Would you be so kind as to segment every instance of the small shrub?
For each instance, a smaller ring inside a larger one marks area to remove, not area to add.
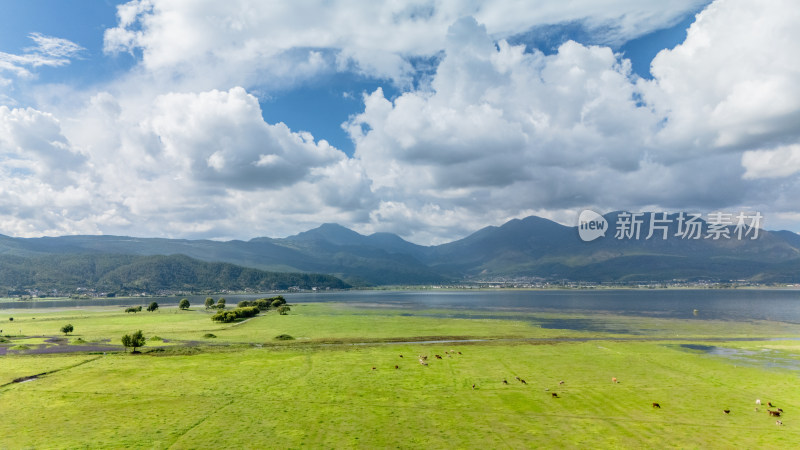
[[[289,306],[285,305],[281,305],[283,306],[278,307],[277,311],[278,311],[280,315],[287,315],[290,310],[291,310]]]
[[[296,339],[292,336],[287,334],[281,334],[277,336],[273,339],[285,341],[286,340],[292,340]]]
[[[207,338],[216,338],[217,336],[212,333],[207,333],[202,337]]]
[[[148,340],[153,341],[163,341],[163,338],[162,338],[158,336],[153,336],[149,338],[148,339]]]

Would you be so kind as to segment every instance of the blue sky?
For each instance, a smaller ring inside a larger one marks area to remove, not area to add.
[[[251,1],[170,3],[159,0],[109,1],[0,1],[0,172],[0,233],[21,236],[98,233],[222,239],[288,235],[327,222],[338,222],[362,232],[392,231],[421,244],[455,239],[482,227],[533,214],[572,224],[580,210],[761,210],[768,228],[800,229],[797,205],[800,146],[792,119],[800,108],[792,95],[798,72],[792,59],[797,33],[791,21],[798,14],[788,1],[757,9],[746,1],[611,1],[543,2],[535,9],[504,1],[455,4],[424,0],[356,8],[344,1],[322,2],[310,9],[291,4]]]

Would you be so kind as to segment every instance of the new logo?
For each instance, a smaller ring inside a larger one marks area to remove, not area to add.
[[[606,220],[602,215],[590,210],[583,210],[579,216],[578,230],[580,238],[584,241],[592,241],[600,237],[605,237],[605,234],[608,228],[608,224]]]

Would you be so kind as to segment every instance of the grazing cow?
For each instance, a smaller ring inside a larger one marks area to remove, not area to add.
[[[760,399],[756,399],[755,403],[760,406],[761,405],[761,401]]]
[[[476,389],[476,385],[474,384],[472,384],[472,388],[473,390]]]
[[[565,382],[562,380],[563,381],[559,381],[559,385],[563,385]]]
[[[434,356],[438,359],[442,359],[442,356],[437,354]]]
[[[401,355],[399,355],[400,358],[404,358],[403,357],[402,353]]]
[[[520,377],[516,376],[515,375],[515,379],[519,381],[520,379]]]
[[[459,351],[457,352],[459,356],[460,355],[463,354]]]
[[[372,370],[376,370],[376,366],[375,368],[373,365]]]
[[[777,420],[776,423],[776,425],[780,426],[783,425],[781,420]]]
[[[781,413],[778,411],[776,411],[768,410],[769,415],[772,416],[776,417],[780,417]]]
[[[559,398],[558,394],[554,392],[554,393],[551,394],[552,398]]]
[[[523,384],[527,385],[526,381],[524,379],[520,379],[520,382]]]
[[[421,365],[426,366],[429,364],[423,359],[421,358],[420,357],[419,361]]]
[[[612,383],[616,383],[618,382],[616,377],[612,377]]]
[[[655,402],[653,402],[652,405],[653,408],[656,408],[660,409],[661,407],[659,403]]]
[[[784,411],[780,408],[776,408],[777,411],[782,413]]]
[[[774,407],[774,405],[770,402],[768,402],[768,406],[770,407]]]
[[[503,384],[506,384],[507,386],[508,383],[506,379],[503,379]]]
[[[729,409],[725,409],[724,411],[723,409],[724,414],[728,415],[730,412],[730,410]]]
[[[397,365],[393,366],[396,368],[394,369],[399,369],[399,366]]]

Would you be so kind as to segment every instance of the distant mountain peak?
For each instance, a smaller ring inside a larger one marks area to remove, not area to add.
[[[289,241],[307,241],[324,240],[339,245],[347,245],[360,244],[366,237],[337,223],[324,223],[319,227],[284,238]]]

